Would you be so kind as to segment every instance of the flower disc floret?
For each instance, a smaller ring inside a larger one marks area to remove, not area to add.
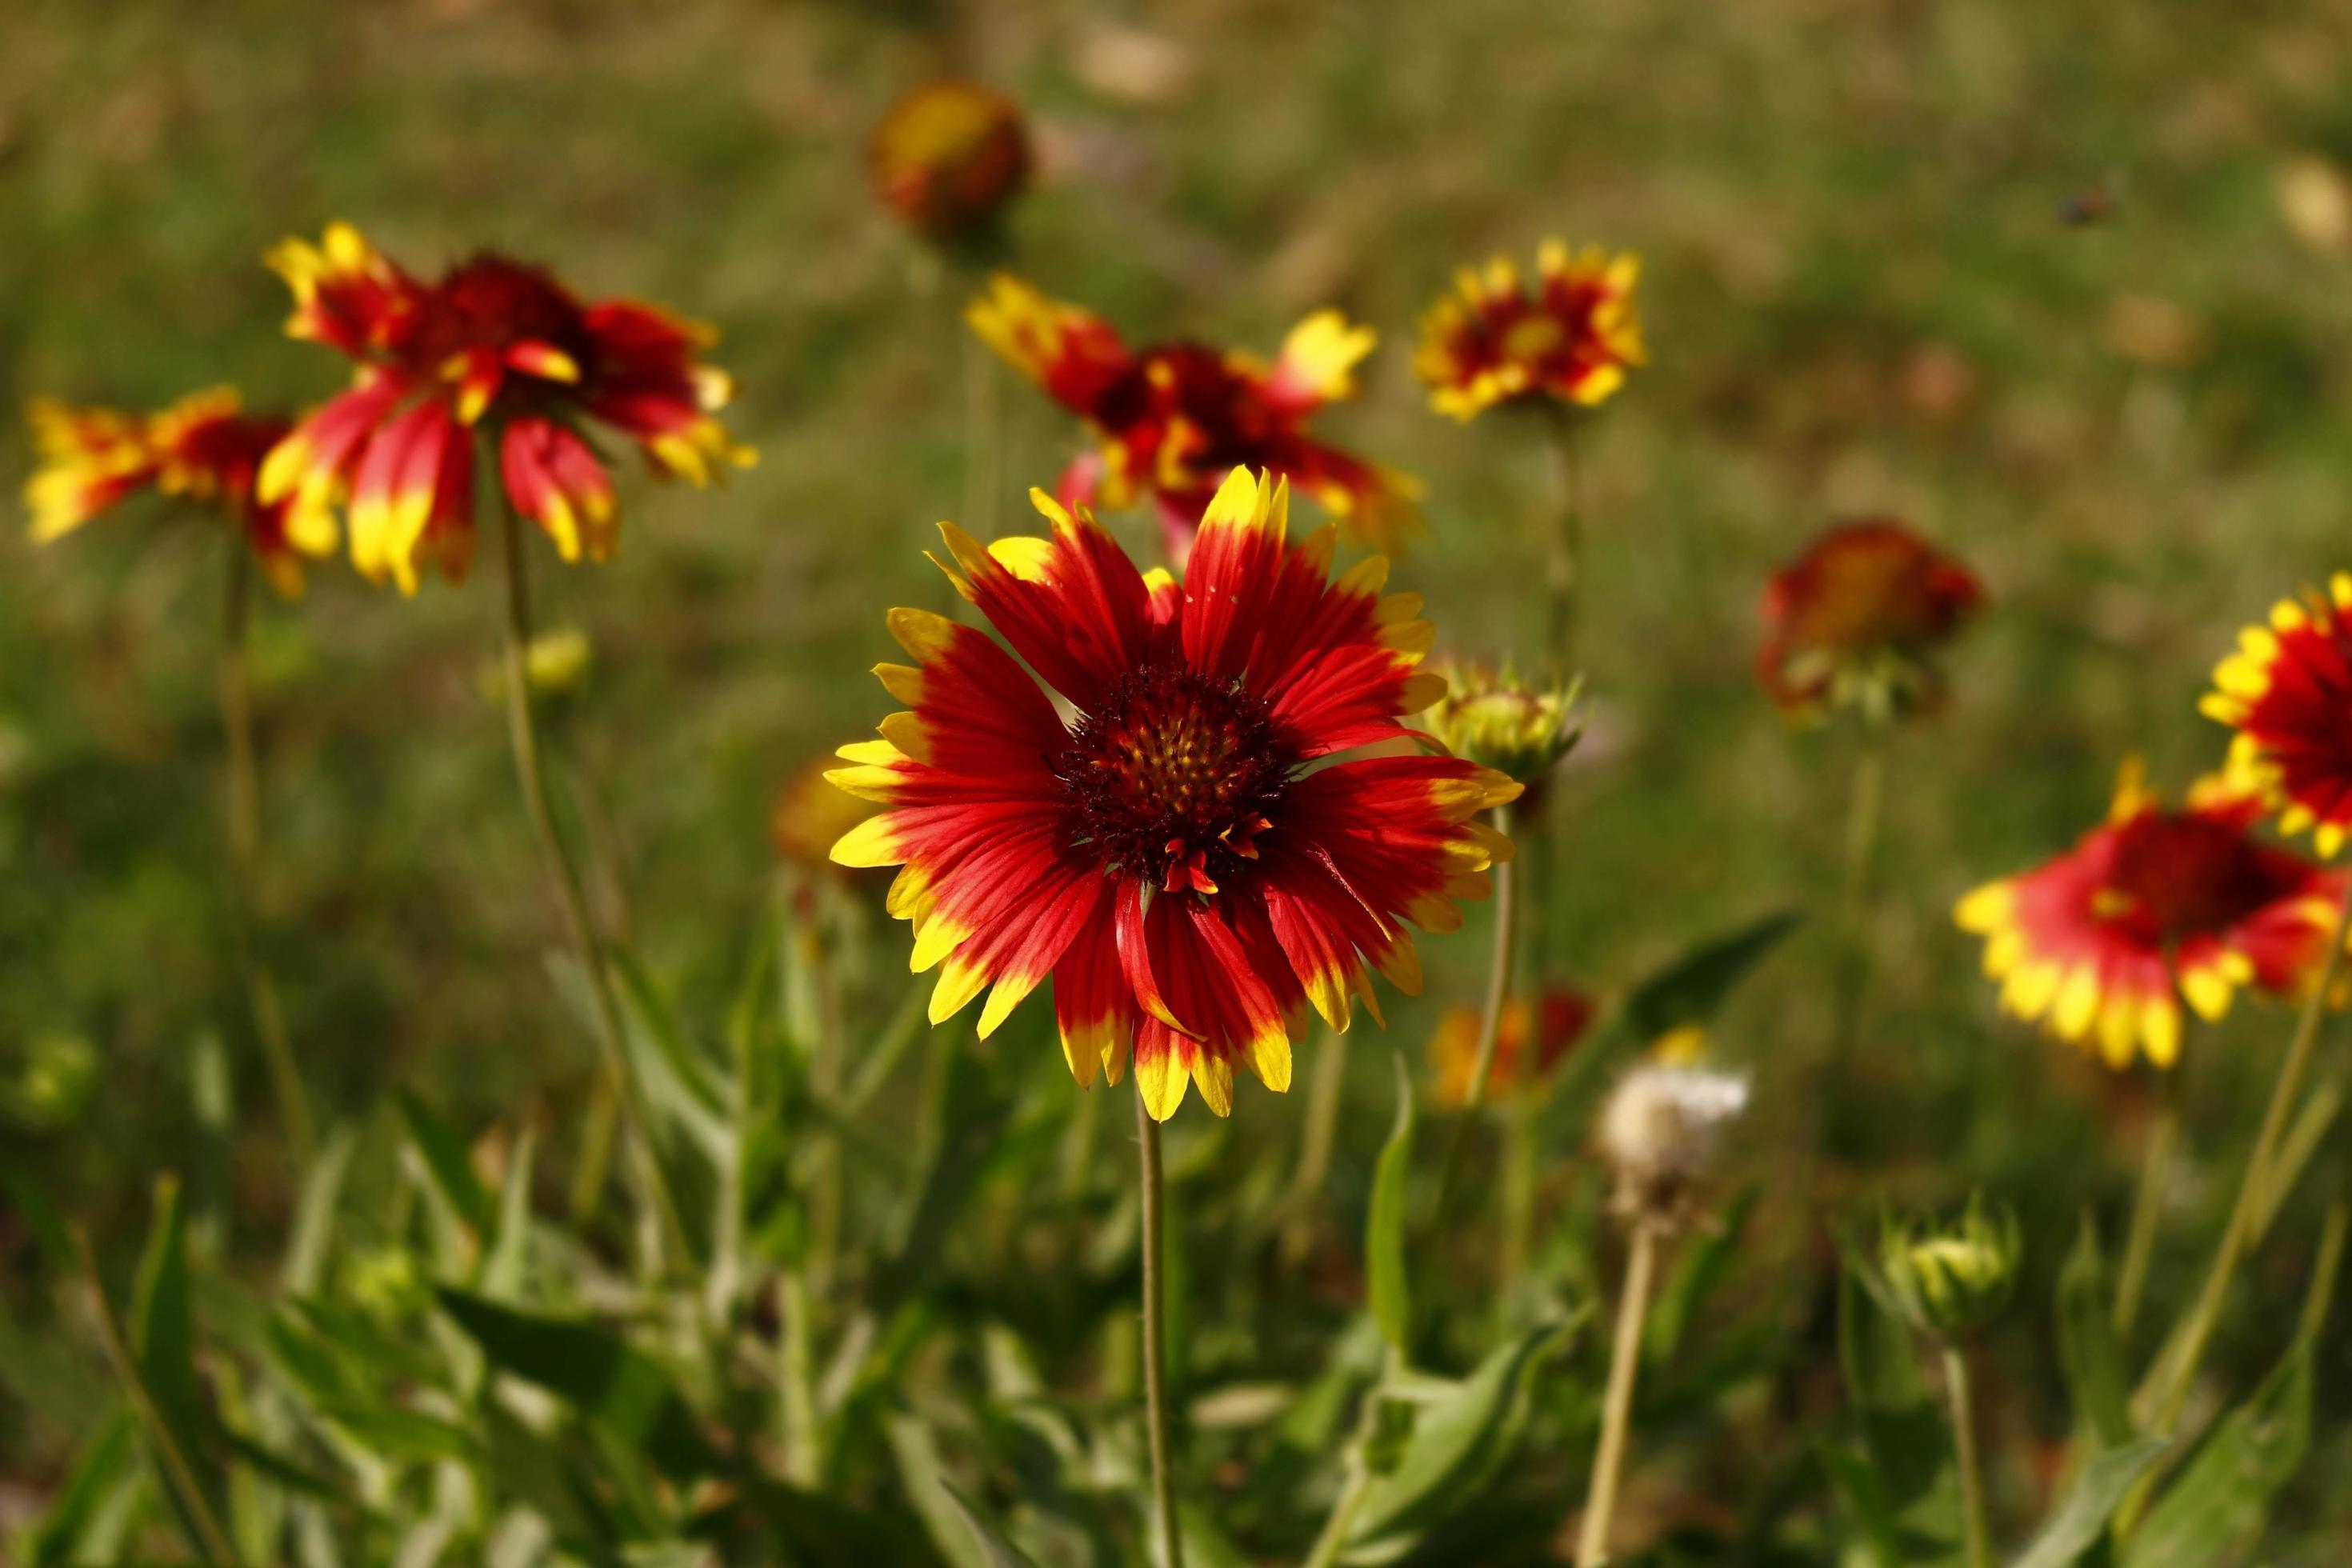
[[[845,748],[834,782],[887,807],[834,846],[837,863],[900,866],[887,908],[914,926],[913,968],[940,968],[930,1015],[941,1021],[989,990],[979,1029],[986,1036],[1049,976],[1066,1059],[1081,1086],[1134,1065],[1146,1109],[1164,1120],[1192,1087],[1218,1115],[1229,1112],[1236,1061],[1282,1090],[1309,1010],[1344,1030],[1359,1000],[1378,1017],[1370,972],[1417,991],[1421,968],[1409,925],[1445,931],[1460,924],[1459,902],[1488,893],[1487,868],[1511,847],[1477,816],[1520,791],[1503,775],[1449,755],[1351,755],[1427,741],[1400,721],[1442,694],[1443,683],[1417,668],[1431,637],[1415,595],[1381,594],[1387,565],[1375,557],[1334,580],[1330,527],[1295,545],[1287,538],[1287,490],[1278,480],[1236,469],[1211,501],[1185,576],[1140,573],[1093,517],[1032,492],[1053,533],[981,543],[950,523],[942,570],[1071,712],[1069,719],[987,634],[922,611],[892,611],[891,630],[917,662],[877,669],[907,710],[882,721],[881,739]]]

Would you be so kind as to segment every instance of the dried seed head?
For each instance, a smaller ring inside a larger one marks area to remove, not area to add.
[[[1749,1088],[1745,1077],[1693,1066],[1646,1065],[1622,1078],[1604,1109],[1600,1128],[1600,1145],[1618,1176],[1619,1202],[1634,1214],[1656,1220],[1673,1219],[1691,1186],[1713,1166],[1726,1127],[1746,1109]]]

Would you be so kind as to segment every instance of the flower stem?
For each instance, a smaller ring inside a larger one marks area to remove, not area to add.
[[[1581,579],[1583,549],[1580,472],[1575,443],[1575,415],[1557,404],[1548,404],[1551,416],[1551,450],[1556,480],[1557,502],[1553,530],[1548,542],[1546,571],[1549,607],[1547,647],[1555,663],[1555,673],[1565,679],[1575,670],[1576,618]]]
[[[1868,724],[1855,762],[1845,830],[1841,899],[1840,953],[1830,1061],[1840,1065],[1848,1058],[1859,1034],[1862,1005],[1868,981],[1872,953],[1868,935],[1870,892],[1883,810],[1885,777],[1886,731],[1882,724]]]
[[[1968,1568],[1991,1568],[1992,1560],[1990,1543],[1983,1481],[1973,1426],[1970,1386],[1965,1351],[1959,1344],[1948,1340],[1940,1347],[1960,1483]]]
[[[2178,1355],[2151,1374],[2155,1416],[2150,1429],[2159,1434],[2169,1433],[2179,1416],[2201,1359],[2216,1327],[2236,1270],[2252,1243],[2270,1180],[2269,1168],[2307,1075],[2330,991],[2343,970],[2347,940],[2352,936],[2352,894],[2348,894],[2333,927],[2322,971],[2306,999],[2247,1163],[2217,1253],[2185,1329]]]
[[[2135,1324],[2160,1224],[2164,1198],[2179,1139],[2179,1067],[2162,1070],[2158,1105],[2147,1136],[2113,1311],[2113,1321],[2118,1337],[2127,1339]]]
[[[204,1563],[227,1564],[238,1558],[193,1468],[142,1375],[103,1286],[88,1233],[77,1226],[74,1235],[103,1350],[110,1365],[131,1403],[171,1489],[182,1501],[184,1524]]]
[[[1514,861],[1505,860],[1494,868],[1496,913],[1486,990],[1477,1047],[1461,1114],[1454,1126],[1443,1169],[1433,1228],[1444,1235],[1461,1176],[1471,1127],[1479,1120],[1496,1057],[1513,952],[1517,899]],[[1507,837],[1512,823],[1508,804],[1493,807],[1493,824],[1496,832]]]
[[[229,534],[217,686],[226,745],[225,808],[230,860],[233,948],[292,1159],[298,1170],[308,1167],[315,1149],[314,1122],[273,983],[259,947],[259,810],[248,647],[252,574],[247,544],[240,529]]]
[[[1161,1551],[1160,1568],[1182,1568],[1182,1552],[1171,1467],[1166,1364],[1165,1270],[1162,1264],[1164,1194],[1160,1126],[1146,1108],[1139,1085],[1136,1100],[1140,1161],[1143,1358],[1154,1510]]]
[[[1601,1431],[1579,1537],[1576,1568],[1594,1568],[1607,1561],[1609,1536],[1630,1432],[1631,1415],[1645,1320],[1655,1264],[1658,1226],[1647,1215],[1636,1215],[1632,1222],[1629,1254],[1616,1324]]]
[[[503,665],[510,742],[526,806],[552,881],[565,930],[589,988],[604,1062],[626,1130],[628,1146],[647,1201],[654,1206],[665,1239],[677,1247],[680,1258],[690,1256],[683,1218],[654,1150],[651,1118],[643,1086],[626,1049],[622,1016],[601,947],[590,921],[578,868],[557,827],[540,756],[528,667],[530,624],[527,560],[520,514],[509,500],[502,505],[507,595]]]
[[[1294,1265],[1304,1258],[1312,1242],[1319,1215],[1318,1203],[1328,1174],[1343,1095],[1349,1037],[1328,1027],[1318,1031],[1315,1063],[1298,1160],[1286,1205],[1288,1218],[1282,1247],[1284,1258]]]

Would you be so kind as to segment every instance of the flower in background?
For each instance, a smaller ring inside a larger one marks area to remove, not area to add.
[[[2107,820],[2042,866],[1973,890],[1956,908],[1958,924],[1987,938],[1984,968],[2001,986],[2001,1007],[2125,1068],[2140,1053],[2160,1068],[2178,1060],[2181,1033],[2180,997],[2207,1020],[2222,1017],[2240,986],[2281,996],[2315,984],[2347,879],[2294,853],[2255,841],[2251,830],[2263,811],[2256,784],[2241,770],[2209,776],[2192,787],[2183,810],[2166,809],[2134,759],[2123,767]]]
[[[781,859],[802,871],[834,870],[828,851],[845,834],[878,812],[877,805],[834,784],[826,775],[839,767],[837,758],[827,754],[813,758],[793,772],[777,795],[771,816],[772,842]]]
[[[2326,595],[2315,591],[2275,605],[2267,624],[2242,630],[2238,651],[2222,660],[2214,672],[2215,689],[2202,700],[2200,710],[2235,730],[2231,763],[2255,779],[2267,805],[2283,808],[2280,826],[2290,835],[2311,829],[2320,856],[2333,858],[2352,829],[2352,573],[2336,573]]]
[[[1759,679],[1777,704],[1790,713],[1814,717],[1852,706],[1874,721],[1933,707],[1943,696],[1943,681],[1929,658],[1984,601],[1983,586],[1970,572],[1895,519],[1872,519],[1832,527],[1768,581],[1760,611],[1766,631],[1756,659]]]
[[[1527,998],[1514,998],[1506,1005],[1499,1020],[1496,1052],[1485,1098],[1489,1102],[1507,1099],[1517,1090],[1523,1060],[1531,1083],[1546,1080],[1587,1028],[1593,1015],[1592,1000],[1585,994],[1564,986],[1547,989],[1533,1006]],[[1453,1109],[1467,1104],[1483,1023],[1479,1008],[1457,1005],[1445,1011],[1430,1042],[1429,1058],[1435,1076],[1431,1093],[1437,1104]],[[1532,1060],[1527,1058],[1533,1035]]]
[[[1498,256],[1483,271],[1466,267],[1459,272],[1454,292],[1440,299],[1423,317],[1413,364],[1436,410],[1465,421],[1496,405],[1547,400],[1583,407],[1598,405],[1622,385],[1627,367],[1644,363],[1646,356],[1633,297],[1640,264],[1631,253],[1610,257],[1595,247],[1574,255],[1554,238],[1539,247],[1536,288],[1530,292],[1514,262]]]
[[[1447,679],[1447,693],[1425,716],[1426,730],[1454,752],[1528,784],[1538,779],[1575,744],[1581,729],[1573,687],[1557,684],[1545,690],[1529,689],[1512,668],[1450,662],[1438,671]]]
[[[361,365],[352,387],[301,421],[267,458],[258,492],[269,503],[289,500],[302,526],[319,526],[347,496],[352,559],[372,581],[392,576],[405,594],[415,591],[420,561],[433,560],[451,580],[463,577],[474,550],[474,430],[489,431],[505,498],[546,531],[564,560],[609,558],[617,536],[617,502],[605,461],[583,435],[583,425],[602,424],[637,442],[656,471],[704,486],[727,466],[754,459],[712,415],[732,396],[730,378],[697,360],[715,334],[646,304],[623,300],[583,302],[544,269],[491,254],[476,255],[428,283],[400,269],[348,225],[332,225],[319,246],[290,238],[268,257],[298,301],[289,334],[340,350]]]
[[[1165,1121],[1192,1084],[1216,1114],[1229,1113],[1235,1061],[1283,1090],[1309,1005],[1336,1030],[1349,1026],[1351,992],[1378,1017],[1369,970],[1416,992],[1421,966],[1406,921],[1440,932],[1460,925],[1458,901],[1488,894],[1487,867],[1511,849],[1476,814],[1520,793],[1515,782],[1463,760],[1428,754],[1328,759],[1415,736],[1400,721],[1439,697],[1443,683],[1416,668],[1431,635],[1412,595],[1381,596],[1387,563],[1375,557],[1332,580],[1333,528],[1289,544],[1286,489],[1275,478],[1236,470],[1209,505],[1184,578],[1139,572],[1093,519],[1032,492],[1053,532],[986,544],[945,523],[950,580],[1076,714],[1066,724],[1045,692],[987,634],[920,610],[894,609],[889,626],[918,666],[878,666],[884,685],[911,710],[883,720],[880,740],[846,747],[835,782],[891,808],[846,834],[831,853],[845,866],[902,865],[887,906],[915,927],[914,968],[942,967],[929,1015],[940,1022],[993,985],[978,1027],[985,1037],[1049,973],[1066,1061],[1082,1087],[1101,1068],[1116,1082],[1130,1050],[1146,1110]]]
[[[25,486],[33,541],[53,542],[143,489],[214,507],[236,522],[274,587],[290,597],[303,586],[302,556],[331,553],[336,542],[331,519],[296,519],[283,502],[264,502],[257,497],[257,476],[266,455],[289,427],[286,418],[243,414],[237,394],[226,386],[194,395],[151,416],[36,399],[27,414],[40,466]]]
[[[1018,279],[1000,273],[967,310],[967,321],[999,354],[1083,420],[1100,447],[1070,466],[1058,488],[1065,505],[1125,506],[1148,494],[1158,503],[1172,559],[1181,563],[1210,499],[1234,468],[1266,469],[1308,494],[1357,535],[1379,548],[1393,549],[1418,528],[1419,480],[1316,440],[1307,430],[1311,417],[1326,405],[1355,395],[1354,367],[1373,348],[1374,333],[1329,310],[1312,314],[1292,329],[1274,363],[1183,340],[1131,349],[1101,317],[1050,299]]]
[[[985,237],[993,232],[1003,214],[1026,184],[1031,168],[1030,142],[1020,109],[1011,99],[978,83],[950,78],[917,88],[897,100],[876,127],[869,147],[869,166],[876,195],[905,223],[932,241],[950,244]]]

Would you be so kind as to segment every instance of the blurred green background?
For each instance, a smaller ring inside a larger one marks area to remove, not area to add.
[[[1360,404],[1325,416],[1326,432],[1428,480],[1430,535],[1393,580],[1426,593],[1444,646],[1487,656],[1533,647],[1542,606],[1529,591],[1549,479],[1537,429],[1496,416],[1460,428],[1428,413],[1407,364],[1414,320],[1458,264],[1557,235],[1638,250],[1653,361],[1607,408],[1588,446],[1591,732],[1570,772],[1574,864],[1547,935],[1571,971],[1602,991],[1768,908],[1832,901],[1852,742],[1783,725],[1748,672],[1762,576],[1834,517],[1900,512],[1979,569],[1994,605],[1950,660],[1956,700],[1895,746],[1865,1062],[1824,1112],[1773,1068],[1826,1029],[1832,944],[1818,925],[1744,994],[1717,1043],[1758,1073],[1764,1103],[1742,1157],[1767,1178],[1795,1156],[1783,1130],[1825,1124],[1840,1157],[1817,1189],[1768,1191],[1773,1257],[1817,1255],[1824,1213],[1988,1186],[2024,1207],[2041,1294],[2082,1205],[2119,1226],[2142,1097],[1997,1016],[1948,907],[1969,886],[2059,848],[2102,813],[2116,762],[2137,749],[2175,790],[2221,752],[2192,702],[2236,624],[2346,558],[2345,335],[2352,321],[2352,21],[2332,7],[1787,0],[1689,8],[1628,0],[1066,5],[512,3],[104,5],[14,0],[0,25],[0,394],[149,405],[226,379],[258,406],[314,401],[340,384],[340,363],[279,334],[287,300],[259,254],[341,216],[419,269],[486,246],[551,263],[586,294],[640,294],[718,323],[758,467],[716,495],[627,480],[622,552],[610,566],[541,574],[543,620],[586,630],[595,664],[555,726],[604,867],[599,905],[690,1007],[721,1003],[772,879],[767,816],[785,777],[883,712],[884,609],[951,598],[919,552],[963,495],[964,284],[893,226],[865,188],[864,135],[897,92],[951,67],[1014,92],[1035,115],[1042,174],[1012,226],[1017,269],[1139,336],[1187,333],[1270,352],[1297,315],[1333,303],[1381,331]],[[41,552],[0,530],[0,1066],[18,1075],[45,1041],[86,1039],[100,1061],[96,1094],[59,1121],[16,1114],[0,1142],[113,1252],[134,1246],[152,1172],[190,1158],[193,1042],[220,1033],[236,1070],[231,1252],[282,1229],[289,1192],[226,946],[212,671],[221,551],[212,530],[142,507]],[[429,584],[409,603],[331,565],[258,627],[269,949],[313,1094],[341,1115],[415,1085],[464,1126],[534,1121],[564,1155],[594,1069],[538,962],[558,935],[480,669],[496,647],[492,584]],[[2176,1301],[2195,1277],[2285,1023],[2250,1006],[2189,1048],[2190,1152],[2156,1300]],[[28,1369],[64,1328],[26,1232],[0,1207],[0,1468],[21,1510],[87,1418]],[[1002,529],[1076,447],[1073,424],[1004,372]],[[1986,1419],[2021,1443],[2063,1429],[2038,1312],[2002,1343]],[[1431,996],[1391,1011],[1391,1037],[1418,1058],[1438,1005],[1469,1000],[1484,952],[1477,914],[1461,938],[1430,941]],[[2225,1339],[2241,1374],[2264,1364],[2305,1259],[2277,1247]],[[1338,1182],[1357,1193],[1388,1121],[1385,1050],[1358,1050]],[[2334,1422],[2299,1485],[2309,1563],[2336,1562],[2320,1522],[2352,1489],[2352,1448]],[[1286,1142],[1296,1116],[1250,1089],[1243,1134]],[[2324,1362],[2324,1409],[2352,1398],[2340,1334]],[[0,428],[0,480],[20,482],[30,458],[16,426]]]

